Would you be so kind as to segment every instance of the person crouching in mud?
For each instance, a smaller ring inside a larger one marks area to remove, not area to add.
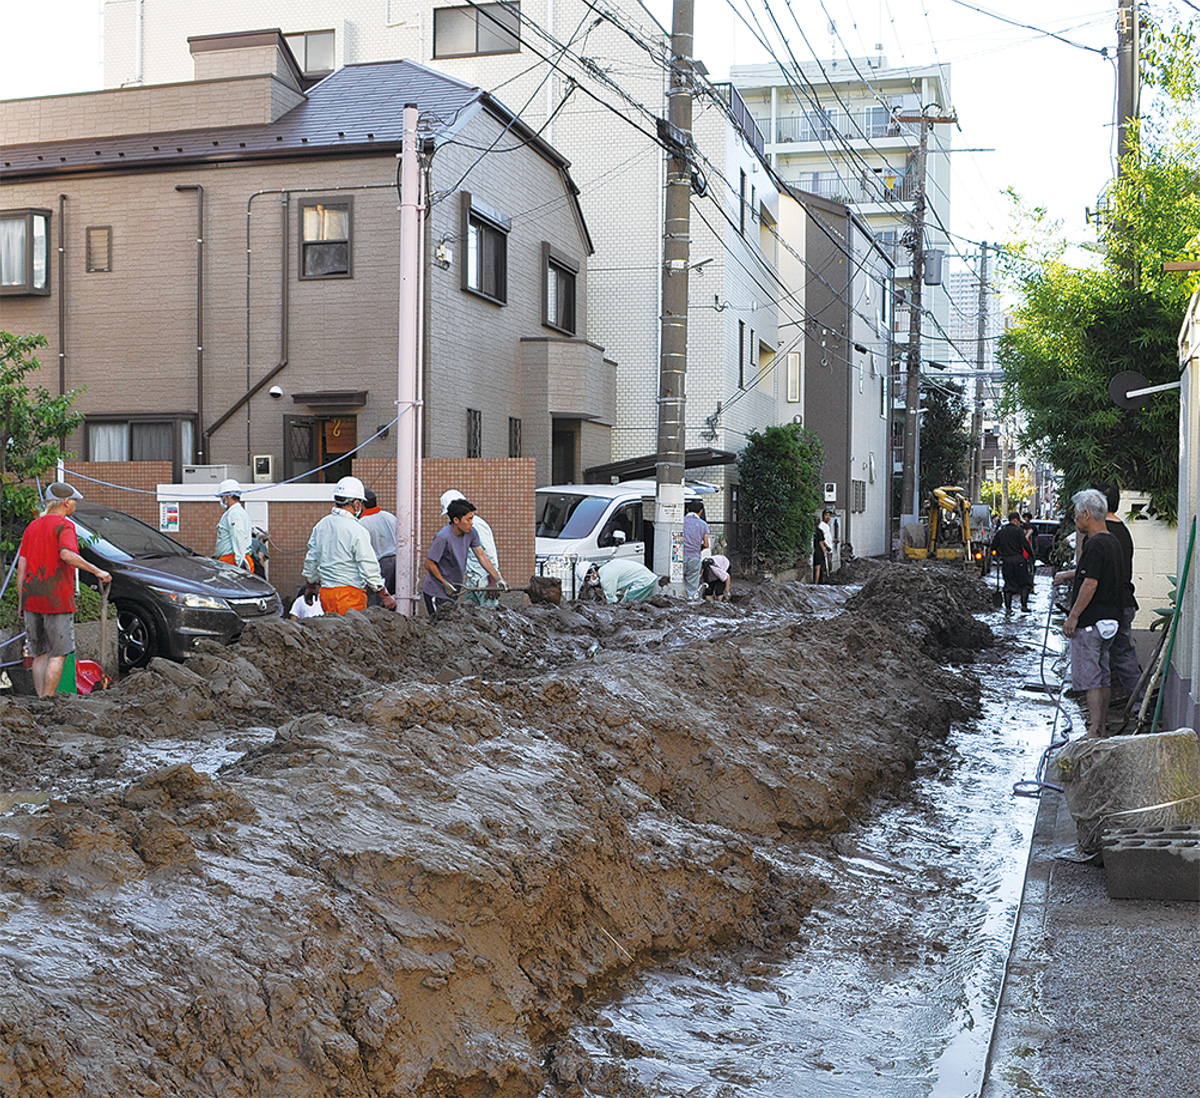
[[[594,599],[599,591],[607,603],[642,601],[652,595],[656,587],[666,585],[669,581],[669,577],[660,577],[637,561],[626,558],[616,558],[599,563],[587,561],[581,562],[577,567],[578,599]]]

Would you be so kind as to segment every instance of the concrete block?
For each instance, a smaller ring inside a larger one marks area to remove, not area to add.
[[[1102,836],[1102,851],[1109,895],[1112,899],[1143,899],[1200,902],[1200,824],[1157,827],[1107,829]]]

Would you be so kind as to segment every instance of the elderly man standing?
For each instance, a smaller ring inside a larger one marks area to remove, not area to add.
[[[1121,549],[1117,538],[1107,530],[1108,503],[1104,495],[1091,488],[1073,496],[1076,530],[1087,539],[1074,571],[1058,572],[1053,579],[1056,584],[1072,582],[1071,608],[1064,625],[1064,633],[1071,641],[1071,668],[1073,689],[1085,692],[1089,717],[1087,735],[1094,738],[1105,735],[1111,689],[1110,650],[1118,629],[1122,610]]]
[[[224,510],[218,522],[214,558],[223,562],[233,564],[251,572],[255,571],[251,551],[253,536],[252,523],[241,501],[243,489],[237,480],[230,478],[222,481],[218,487],[218,494]]]
[[[357,477],[347,476],[340,479],[335,487],[331,513],[319,520],[312,530],[302,569],[309,591],[317,590],[324,613],[343,615],[352,610],[364,611],[367,606],[367,589],[377,592],[383,605],[393,611],[396,607],[396,601],[386,589],[369,534],[358,521],[366,499],[365,487]]]
[[[102,587],[112,582],[110,573],[90,564],[79,555],[77,533],[71,518],[82,495],[72,486],[64,482],[54,482],[47,488],[45,512],[27,527],[22,538],[17,565],[18,613],[24,616],[28,645],[33,655],[32,669],[35,688],[39,697],[48,697],[57,691],[67,656],[74,651],[75,573],[79,567],[94,574]]]

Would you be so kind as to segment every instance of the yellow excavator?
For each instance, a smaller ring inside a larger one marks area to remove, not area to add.
[[[948,485],[936,488],[930,493],[926,523],[907,523],[902,532],[903,554],[906,559],[933,559],[969,562],[982,567],[987,548],[973,539],[970,521],[970,502],[963,487]]]

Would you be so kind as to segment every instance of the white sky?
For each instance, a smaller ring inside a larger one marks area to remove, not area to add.
[[[1116,63],[1034,32],[1007,25],[952,0],[771,0],[798,61],[873,54],[879,41],[890,66],[949,65],[952,99],[962,127],[952,138],[958,148],[988,148],[996,151],[952,153],[952,230],[969,238],[993,241],[1009,235],[1008,207],[1000,192],[1011,185],[1031,203],[1047,207],[1074,239],[1090,237],[1083,216],[1110,175]],[[2,19],[8,51],[0,71],[0,100],[101,88],[100,0],[49,0],[41,5],[9,1]],[[1094,0],[970,0],[1019,22],[1032,24],[1094,48],[1115,47],[1115,0],[1107,8]],[[716,81],[726,78],[730,63],[754,63],[767,58],[733,8],[746,12],[760,0],[696,0],[696,53]],[[669,28],[671,0],[648,0],[648,5]],[[841,39],[829,33],[830,16]]]

